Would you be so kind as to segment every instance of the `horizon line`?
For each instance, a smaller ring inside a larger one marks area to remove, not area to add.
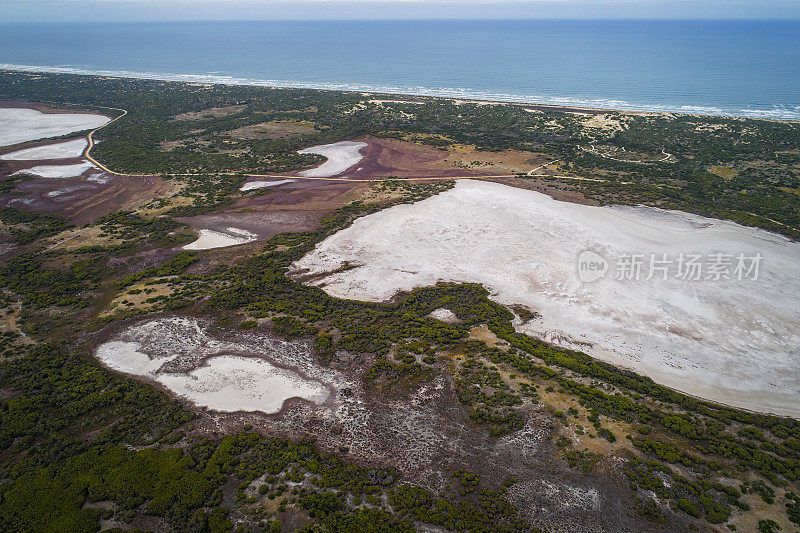
[[[22,24],[45,25],[89,24],[98,24],[119,23],[123,24],[136,23],[166,23],[229,22],[367,22],[383,21],[390,22],[463,21],[506,21],[511,22],[534,21],[682,21],[761,21],[784,22],[800,22],[800,17],[792,18],[761,17],[685,17],[674,17],[436,17],[418,18],[414,17],[402,18],[380,17],[348,18],[263,18],[243,19],[191,19],[179,20],[175,19],[141,20],[97,20],[81,21],[75,20],[53,21],[12,20],[0,21],[0,26]]]

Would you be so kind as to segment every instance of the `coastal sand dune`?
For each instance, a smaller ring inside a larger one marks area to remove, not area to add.
[[[764,231],[692,215],[649,208],[596,207],[559,202],[539,193],[493,183],[462,180],[451,190],[416,204],[397,206],[360,219],[324,241],[293,266],[315,275],[334,271],[346,262],[360,266],[325,276],[314,281],[332,296],[371,301],[389,300],[396,292],[445,281],[482,283],[498,303],[523,305],[542,315],[528,322],[516,321],[517,329],[561,346],[575,349],[650,376],[657,382],[697,396],[752,410],[800,416],[800,285],[800,245]],[[640,279],[616,279],[630,255],[641,254],[644,261],[666,254],[675,261],[682,254],[702,254],[707,264],[713,253],[762,257],[758,279],[724,279],[696,281],[678,278],[675,263],[665,280],[660,273],[647,280],[649,264],[642,265]],[[605,277],[588,284],[577,275],[577,258],[583,250],[591,250],[609,262]]]
[[[360,153],[361,149],[366,147],[367,143],[352,141],[344,141],[336,143],[311,147],[301,150],[297,153],[306,154],[314,154],[321,155],[329,159],[318,167],[300,172],[299,175],[305,177],[331,177],[340,174],[358,163],[363,157]]]

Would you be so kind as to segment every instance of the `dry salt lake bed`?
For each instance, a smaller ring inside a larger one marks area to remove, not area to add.
[[[211,322],[193,318],[169,316],[139,322],[123,327],[98,346],[95,355],[102,363],[115,370],[158,384],[188,401],[216,412],[223,423],[228,412],[237,420],[249,417],[258,425],[289,436],[311,431],[320,437],[320,443],[328,448],[346,444],[350,454],[372,461],[379,459],[396,461],[399,442],[403,469],[423,471],[442,454],[449,454],[465,444],[459,442],[465,429],[459,424],[464,415],[442,375],[418,389],[410,399],[374,398],[365,394],[362,383],[363,357],[342,355],[345,363],[334,368],[321,366],[316,361],[311,343],[303,340],[288,341],[273,336],[260,328],[252,331],[229,332],[211,331]],[[528,431],[522,437],[530,448],[536,448],[543,437],[541,432]],[[483,433],[476,430],[475,446],[487,445]]]
[[[85,113],[45,113],[36,109],[22,108],[0,108],[0,150],[4,147],[37,140],[66,135],[77,132],[100,127],[110,121],[107,116]],[[93,169],[99,171],[90,161],[81,158],[88,142],[84,136],[66,141],[56,141],[0,154],[0,160],[13,162],[17,168],[11,175],[27,175],[36,177],[53,179],[77,177]]]
[[[517,330],[634,370],[683,392],[742,408],[800,417],[800,285],[800,245],[769,232],[693,215],[650,208],[598,207],[560,202],[542,194],[494,183],[460,180],[453,189],[419,203],[397,206],[357,220],[354,224],[323,241],[313,251],[293,265],[296,275],[313,275],[316,284],[335,297],[384,302],[399,292],[444,281],[482,283],[499,303],[523,305],[539,315],[528,322],[516,321]],[[628,254],[673,258],[675,264],[680,254],[710,256],[717,253],[754,257],[760,253],[758,278],[706,280],[681,279],[674,271],[648,279],[644,268],[640,279],[615,279],[614,260],[621,264]],[[585,249],[606,257],[610,265],[605,277],[590,283],[582,282],[577,273],[577,257]],[[331,274],[346,263],[357,266]]]
[[[35,109],[21,108],[0,108],[0,146],[8,146],[34,140],[65,135],[75,132],[97,128],[108,122],[109,118],[101,115],[85,113],[44,113]]]
[[[199,405],[223,412],[254,411],[277,413],[288,398],[300,398],[319,404],[328,398],[331,385],[312,377],[302,375],[300,370],[274,365],[276,358],[284,365],[310,367],[303,355],[311,356],[304,344],[266,338],[256,347],[250,346],[250,351],[240,344],[224,342],[211,337],[197,321],[185,318],[170,318],[146,322],[129,329],[116,340],[106,342],[99,347],[96,354],[101,361],[116,370],[158,382],[175,393]]]
[[[416,204],[397,206],[357,220],[352,226],[326,239],[293,266],[295,276],[313,275],[314,283],[335,297],[382,302],[403,291],[444,281],[482,283],[500,304],[523,306],[536,314],[535,319],[514,321],[518,330],[560,346],[578,350],[649,376],[660,383],[692,395],[751,410],[799,416],[800,318],[800,245],[775,234],[694,215],[648,208],[588,206],[557,201],[539,193],[487,182],[462,180],[451,190]],[[129,343],[101,347],[98,356],[115,369],[151,378],[195,403],[217,410],[276,412],[288,398],[319,399],[322,393],[290,374],[257,360],[215,356],[185,376],[162,375],[158,369],[172,360],[150,360]],[[678,278],[677,257],[699,255],[707,259],[717,253],[732,255],[727,275],[714,280],[709,270],[697,279]],[[230,228],[200,230],[200,239],[184,248],[201,250],[253,241],[255,234]],[[608,260],[606,276],[589,282],[578,276],[577,257],[586,249]],[[749,260],[760,255],[757,272],[736,276],[734,257],[740,254]],[[620,266],[631,253],[643,256],[639,278],[623,273]],[[650,257],[672,259],[665,273],[648,271]],[[239,380],[243,397],[239,404],[229,396]],[[446,321],[453,315],[445,308],[433,316]],[[274,389],[274,397],[245,390]],[[346,263],[355,266],[332,274]]]
[[[361,149],[367,147],[366,143],[354,141],[343,141],[336,143],[311,147],[298,151],[302,154],[312,154],[321,155],[327,158],[324,163],[314,168],[299,173],[300,176],[307,177],[329,177],[338,175],[357,164],[363,157],[360,152]]]

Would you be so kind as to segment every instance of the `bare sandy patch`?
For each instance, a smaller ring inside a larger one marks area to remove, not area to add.
[[[159,283],[155,284],[139,283],[129,287],[115,297],[109,304],[105,311],[100,314],[101,317],[110,316],[117,314],[125,314],[134,311],[140,311],[146,309],[152,310],[156,307],[165,299],[170,297],[175,293],[174,286],[168,283]]]
[[[708,168],[709,172],[725,179],[730,180],[738,174],[736,170],[728,166],[715,165]]]
[[[483,341],[488,347],[498,347],[502,349],[508,349],[508,343],[500,338],[488,328],[485,324],[471,328],[468,339]]]
[[[313,123],[309,121],[272,121],[246,126],[235,129],[228,132],[231,137],[244,140],[257,139],[276,139],[287,138],[296,136],[313,134],[318,132]]]
[[[248,106],[244,105],[239,105],[235,106],[216,107],[194,112],[187,112],[175,116],[173,120],[183,121],[198,120],[206,117],[215,118],[221,118],[243,111]]]
[[[721,130],[726,131],[730,131],[730,124],[702,123],[695,126],[695,131],[701,132],[702,131],[707,131],[712,132]]]
[[[445,308],[438,308],[429,314],[431,317],[446,323],[456,323],[460,322],[456,315],[450,310]]]
[[[515,150],[507,150],[496,152],[482,151],[471,145],[457,145],[448,148],[448,155],[445,161],[448,166],[475,170],[490,174],[526,173],[535,168],[549,161],[539,154]]]
[[[184,146],[184,141],[180,140],[171,140],[169,141],[163,141],[159,143],[159,147],[162,151],[169,152]]]
[[[602,133],[607,136],[613,135],[615,132],[626,130],[628,125],[624,118],[619,116],[604,114],[593,114],[582,120],[581,123],[584,129],[592,130],[596,133]]]

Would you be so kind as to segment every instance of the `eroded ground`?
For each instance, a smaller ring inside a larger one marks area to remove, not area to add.
[[[249,425],[266,434],[295,439],[311,433],[322,449],[361,463],[398,469],[406,479],[437,493],[446,489],[451,470],[469,467],[493,485],[513,477],[517,479],[508,496],[537,526],[551,528],[567,527],[571,531],[658,530],[631,516],[619,499],[617,484],[620,473],[612,469],[589,476],[569,472],[559,460],[552,442],[551,412],[542,406],[528,408],[523,429],[496,440],[471,425],[455,395],[452,380],[445,373],[411,390],[385,391],[364,386],[364,378],[373,360],[368,356],[340,353],[335,366],[321,366],[309,341],[285,341],[270,333],[266,322],[249,331],[235,332],[228,329],[209,329],[210,321],[179,317],[168,317],[137,322],[116,331],[96,349],[96,357],[111,368],[160,384],[198,408],[204,408],[196,433],[223,434]],[[441,354],[441,365],[449,365],[451,355]]]

